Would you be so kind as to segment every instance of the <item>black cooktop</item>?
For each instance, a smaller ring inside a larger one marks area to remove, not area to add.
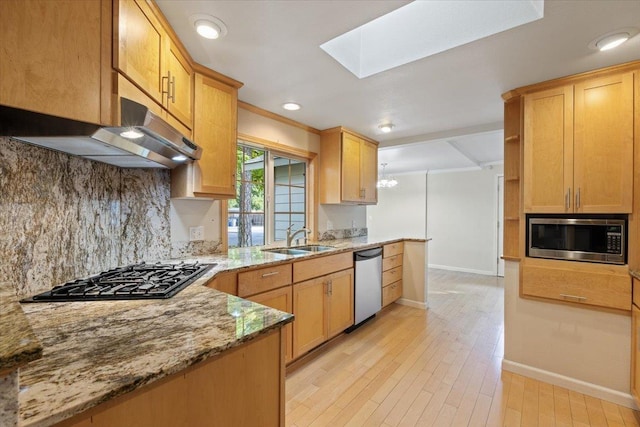
[[[57,302],[114,300],[153,299],[164,299],[172,297],[193,282],[204,273],[217,264],[183,263],[176,264],[153,264],[141,263],[117,268],[83,279],[74,280],[55,287],[48,291],[20,301],[22,302]]]

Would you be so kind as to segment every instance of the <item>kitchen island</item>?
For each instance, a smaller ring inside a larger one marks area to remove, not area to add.
[[[20,374],[20,426],[46,426],[71,418],[75,425],[82,425],[83,416],[93,417],[93,424],[101,425],[99,412],[104,408],[108,412],[115,402],[172,379],[193,376],[202,366],[255,343],[265,340],[293,319],[293,315],[204,286],[219,273],[287,263],[295,259],[309,258],[381,245],[386,242],[371,241],[367,237],[323,242],[334,248],[322,254],[314,253],[300,257],[267,252],[257,248],[234,249],[225,254],[197,257],[197,261],[218,264],[192,284],[173,297],[165,300],[84,302],[22,304],[23,311],[44,349],[42,359],[27,364]],[[284,379],[284,365],[281,348],[278,346],[280,377]],[[283,382],[280,390],[261,390],[262,394],[277,393],[284,397]],[[187,389],[187,397],[195,392]]]

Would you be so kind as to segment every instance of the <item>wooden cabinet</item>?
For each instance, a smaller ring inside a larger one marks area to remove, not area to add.
[[[633,298],[632,313],[631,346],[631,393],[637,404],[640,404],[640,331],[640,280],[633,278]]]
[[[292,264],[286,263],[252,270],[238,273],[238,296],[244,298],[255,294],[292,284]]]
[[[219,273],[210,281],[205,285],[208,287],[237,296],[238,294],[238,288],[237,283],[238,273],[234,271],[227,272],[223,272]]]
[[[626,266],[606,264],[554,260],[530,258],[526,258],[521,265],[521,286],[520,291],[522,296],[544,298],[571,303],[629,311],[631,307],[631,280]]]
[[[0,51],[2,55],[0,62],[0,104],[46,114],[97,124],[111,124],[111,0],[89,0],[85,1],[67,0],[52,1],[40,0],[1,0],[0,13],[2,20],[0,27]]]
[[[284,365],[281,354],[281,330],[279,329],[224,352],[218,356],[200,363],[183,371],[119,397],[57,425],[61,427],[93,426],[98,427],[129,426],[144,427],[209,426],[247,426],[284,427]]]
[[[403,258],[404,247],[403,242],[398,242],[389,244],[383,246],[382,275],[382,308],[397,300],[402,296]]]
[[[289,313],[293,313],[293,289],[291,285],[270,291],[261,293],[248,297],[247,299],[272,308]],[[286,363],[292,360],[293,356],[292,327],[292,323],[283,326],[285,345],[285,353],[284,358]]]
[[[193,123],[193,70],[188,55],[177,42],[170,37],[168,24],[163,24],[161,14],[151,3],[143,0],[119,0],[116,12],[115,27],[118,45],[114,52],[113,66],[142,90],[154,101],[161,105],[190,129]]]
[[[206,74],[199,72],[195,75],[195,92],[194,96],[195,106],[194,131],[193,137],[195,142],[204,149],[200,160],[192,163],[180,166],[172,171],[171,198],[198,197],[227,199],[236,197],[236,166],[237,122],[237,91],[241,84],[230,79],[226,82],[221,81]]]
[[[633,73],[627,73],[584,81],[577,84],[527,94],[524,98],[524,211],[539,213],[630,213],[632,209],[633,167]]]
[[[346,129],[339,127],[322,131],[321,137],[319,197],[320,203],[333,204],[377,204],[377,151],[378,143]]]
[[[521,185],[522,155],[522,96],[517,95],[505,98],[504,113],[504,181],[503,240],[503,251],[502,255],[504,259],[520,260],[520,252]]]
[[[296,358],[304,354],[353,325],[354,317],[354,295],[353,291],[354,277],[354,269],[345,270],[299,283],[293,284],[293,297],[294,303],[293,308],[295,319],[293,326],[293,357]]]

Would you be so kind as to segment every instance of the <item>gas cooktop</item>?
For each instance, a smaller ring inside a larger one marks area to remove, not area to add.
[[[164,299],[172,297],[217,264],[183,263],[176,264],[153,264],[141,263],[117,268],[83,279],[74,280],[55,287],[48,291],[20,301],[22,302],[60,302],[83,301],[147,299]]]

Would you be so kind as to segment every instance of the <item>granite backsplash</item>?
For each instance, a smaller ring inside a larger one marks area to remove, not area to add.
[[[170,171],[161,169],[123,169],[0,137],[0,280],[14,283],[17,296],[23,297],[47,290],[56,285],[72,279],[94,274],[117,266],[144,260],[167,259],[171,253],[169,209]]]

